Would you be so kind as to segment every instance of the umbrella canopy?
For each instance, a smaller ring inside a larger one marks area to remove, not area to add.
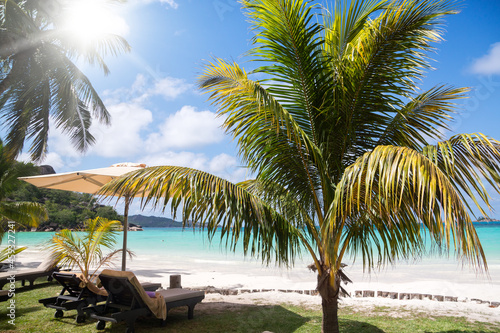
[[[105,184],[112,180],[130,172],[145,168],[146,164],[126,163],[118,163],[110,167],[71,172],[27,177],[20,177],[18,178],[41,188],[54,189],[94,194]],[[129,198],[125,198],[123,241],[122,266],[122,271],[126,271],[126,254],[127,242],[128,220],[128,210],[130,201]]]

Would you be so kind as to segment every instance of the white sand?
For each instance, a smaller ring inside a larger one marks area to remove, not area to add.
[[[356,309],[367,310],[379,305],[408,309],[439,315],[465,316],[471,320],[497,322],[500,329],[500,307],[494,308],[485,303],[480,304],[470,299],[478,299],[491,302],[500,302],[500,263],[490,263],[489,277],[477,275],[466,267],[462,269],[454,260],[426,260],[411,265],[403,263],[380,272],[364,273],[358,263],[346,268],[346,273],[355,283],[344,286],[354,297],[343,299],[341,306],[352,306]],[[182,286],[190,288],[205,288],[209,286],[221,289],[238,291],[238,295],[222,295],[218,293],[208,293],[204,302],[219,302],[269,304],[279,304],[284,303],[310,306],[320,308],[321,301],[320,297],[300,294],[296,292],[281,292],[277,290],[314,290],[316,286],[316,274],[307,269],[307,261],[300,261],[291,269],[264,266],[254,260],[245,261],[230,259],[223,261],[192,258],[175,258],[161,257],[147,258],[138,256],[127,264],[127,269],[135,272],[141,282],[161,282],[164,288],[169,287],[170,275],[180,274],[182,278]],[[416,293],[457,297],[459,302],[422,300],[395,300],[377,297],[354,298],[355,290],[366,290],[405,293]],[[17,256],[18,268],[37,266],[44,259],[40,252],[29,249]],[[273,291],[259,292],[263,289],[270,289]],[[396,311],[394,315],[401,315]],[[254,292],[247,293],[248,289]]]

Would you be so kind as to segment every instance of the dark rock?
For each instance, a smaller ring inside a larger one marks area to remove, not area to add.
[[[52,174],[56,174],[56,173],[52,166],[48,165],[42,165],[40,166],[39,167],[39,174],[42,175]]]

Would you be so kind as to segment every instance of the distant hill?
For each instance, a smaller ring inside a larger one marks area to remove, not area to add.
[[[133,224],[140,225],[143,227],[157,227],[155,228],[162,227],[168,228],[177,227],[182,227],[182,223],[173,220],[169,218],[153,216],[132,215],[128,217],[128,222]]]

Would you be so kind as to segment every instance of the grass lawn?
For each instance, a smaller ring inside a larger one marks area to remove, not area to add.
[[[321,312],[300,307],[283,304],[271,306],[267,305],[250,305],[227,303],[213,303],[203,302],[196,306],[194,320],[187,320],[187,308],[173,309],[168,315],[166,327],[160,327],[160,321],[155,319],[143,319],[138,321],[135,327],[137,332],[168,332],[175,333],[208,332],[259,332],[268,331],[276,333],[301,332],[320,332]],[[439,332],[443,333],[474,332],[500,332],[500,326],[491,324],[478,322],[472,323],[463,318],[447,317],[437,317],[430,314],[417,314],[405,313],[403,308],[400,319],[387,315],[395,310],[391,308],[381,307],[369,312],[355,312],[353,308],[341,308],[340,313],[341,332],[348,333],[387,332]],[[8,322],[7,311],[8,302],[0,303],[0,332],[97,332],[94,320],[89,319],[81,325],[75,322],[76,311],[65,312],[64,318],[54,319],[55,310],[45,308],[42,304],[38,303],[38,299],[54,296],[60,292],[61,288],[58,284],[39,280],[35,286],[21,288],[19,282],[15,297],[16,311],[15,327]],[[108,322],[103,332],[124,332],[126,327],[123,323],[112,325]]]

